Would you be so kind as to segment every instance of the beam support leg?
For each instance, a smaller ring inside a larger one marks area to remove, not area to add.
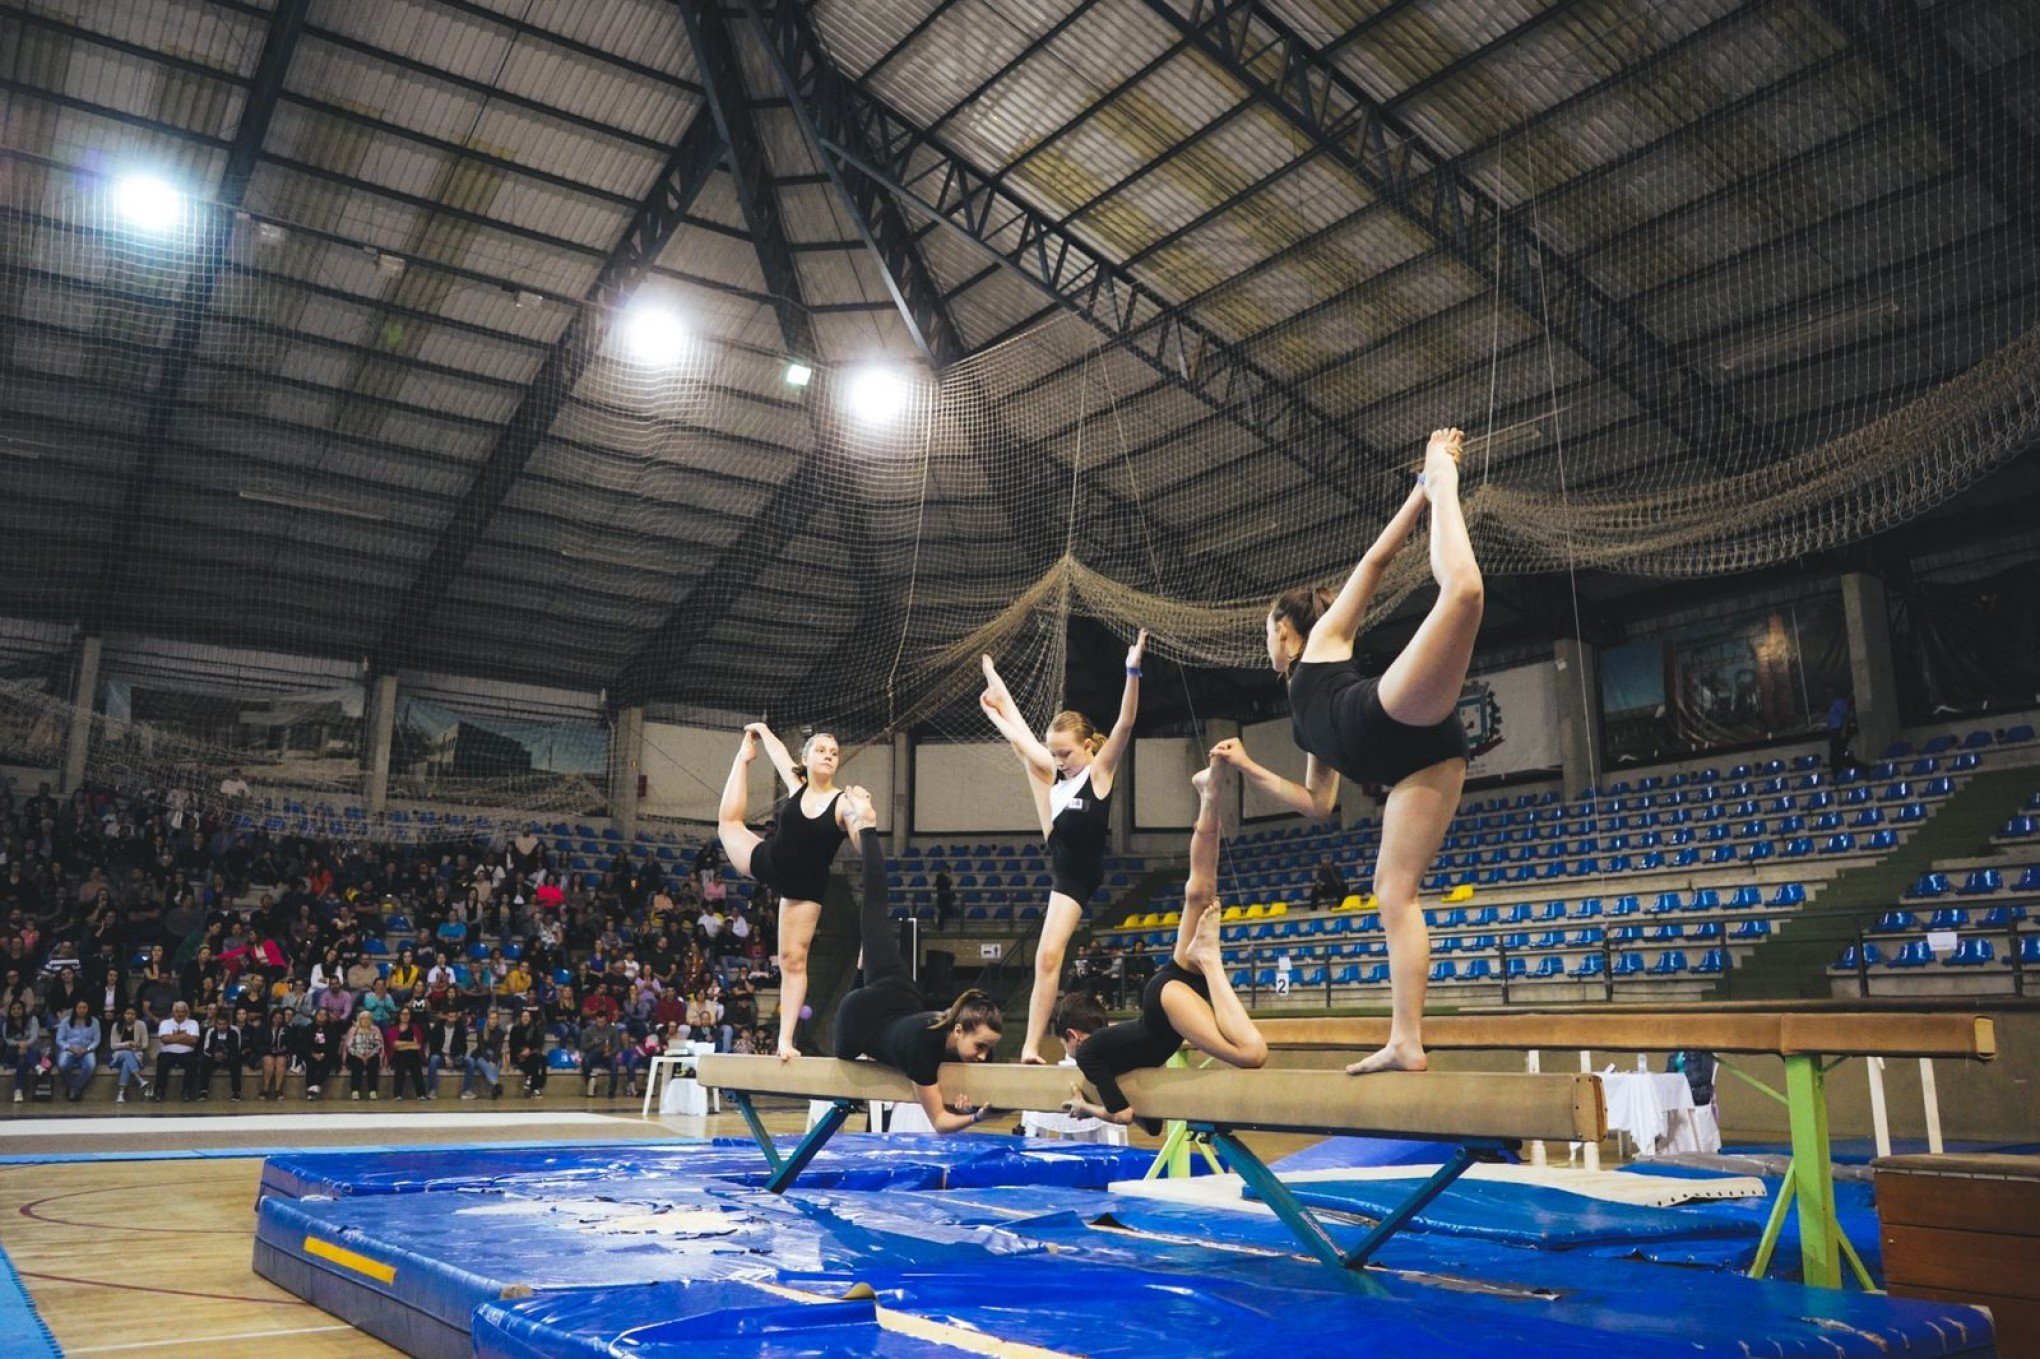
[[[1793,1160],[1788,1175],[1797,1203],[1803,1281],[1812,1286],[1835,1288],[1841,1287],[1840,1261],[1823,1069],[1818,1056],[1794,1054],[1784,1057]]]
[[[1462,1144],[1455,1147],[1452,1155],[1437,1172],[1377,1224],[1344,1259],[1349,1268],[1360,1268],[1402,1227],[1462,1175],[1476,1160],[1473,1146]]]
[[[1311,1212],[1243,1142],[1236,1133],[1225,1130],[1212,1130],[1212,1140],[1223,1160],[1266,1203],[1312,1255],[1328,1266],[1343,1273],[1348,1269],[1345,1254],[1326,1232]]]
[[[775,1171],[782,1165],[782,1158],[772,1137],[764,1127],[748,1092],[732,1092],[732,1097],[755,1140],[761,1148],[770,1167]]]
[[[836,1099],[818,1122],[809,1130],[786,1160],[775,1168],[765,1187],[769,1193],[783,1194],[859,1105],[859,1101]]]

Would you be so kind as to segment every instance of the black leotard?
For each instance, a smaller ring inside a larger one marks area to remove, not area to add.
[[[840,792],[832,796],[819,817],[807,818],[802,809],[803,791],[796,791],[785,800],[777,815],[774,832],[752,851],[751,876],[789,899],[819,902],[825,893],[833,861],[847,837],[834,815]]]
[[[1118,1084],[1117,1077],[1133,1070],[1158,1067],[1167,1062],[1184,1043],[1181,1035],[1170,1022],[1162,1002],[1163,991],[1170,982],[1182,982],[1208,1003],[1210,986],[1202,973],[1183,968],[1172,960],[1158,969],[1144,988],[1138,1015],[1133,1019],[1114,1024],[1086,1038],[1076,1052],[1077,1067],[1099,1093],[1107,1112],[1117,1113],[1130,1105]],[[1143,1120],[1143,1126],[1151,1133],[1160,1132],[1159,1121]]]
[[[1450,758],[1468,758],[1468,742],[1456,712],[1431,726],[1415,727],[1396,721],[1381,707],[1377,681],[1361,675],[1354,660],[1297,663],[1292,668],[1289,690],[1294,738],[1300,748],[1357,782],[1393,787],[1409,775]]]
[[[1086,906],[1104,881],[1104,858],[1109,828],[1109,793],[1100,796],[1090,782],[1090,765],[1071,778],[1057,783],[1050,794],[1053,817],[1047,847],[1051,861],[1052,890]]]
[[[837,1009],[833,1055],[846,1061],[869,1057],[903,1072],[918,1085],[937,1085],[938,1068],[945,1059],[947,1032],[935,1024],[941,1013],[929,1010],[900,953],[896,927],[889,917],[884,853],[876,831],[865,831],[861,845],[865,888],[860,924],[865,984],[845,995]]]

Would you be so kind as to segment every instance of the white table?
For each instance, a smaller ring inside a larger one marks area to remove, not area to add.
[[[696,1057],[715,1052],[714,1043],[686,1042],[674,1044],[650,1060],[646,1076],[643,1116],[650,1118],[661,1076],[667,1079],[666,1097],[660,1101],[661,1113],[703,1115],[712,1112],[721,1112],[720,1091],[705,1090],[693,1079]]]
[[[1635,1145],[1639,1159],[1685,1152],[1717,1152],[1720,1147],[1719,1127],[1712,1108],[1699,1109],[1693,1101],[1689,1084],[1684,1074],[1607,1071],[1601,1075],[1610,1129],[1627,1136]]]

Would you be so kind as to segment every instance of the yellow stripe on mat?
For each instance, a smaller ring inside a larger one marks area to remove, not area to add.
[[[376,1260],[319,1238],[307,1235],[303,1243],[303,1250],[308,1255],[319,1257],[387,1285],[394,1281],[397,1271],[395,1266]]]
[[[996,1359],[1074,1359],[1069,1354],[1020,1342],[1006,1341],[984,1333],[877,1306],[876,1315],[882,1329]],[[840,1299],[753,1280],[752,1285],[777,1296],[804,1303],[824,1303],[874,1297],[872,1290],[866,1285],[856,1285]]]

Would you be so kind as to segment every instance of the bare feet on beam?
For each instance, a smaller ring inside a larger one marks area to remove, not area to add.
[[[1421,1046],[1392,1044],[1384,1047],[1368,1057],[1348,1065],[1345,1069],[1346,1074],[1357,1076],[1386,1071],[1399,1071],[1420,1072],[1428,1069],[1428,1058]]]

